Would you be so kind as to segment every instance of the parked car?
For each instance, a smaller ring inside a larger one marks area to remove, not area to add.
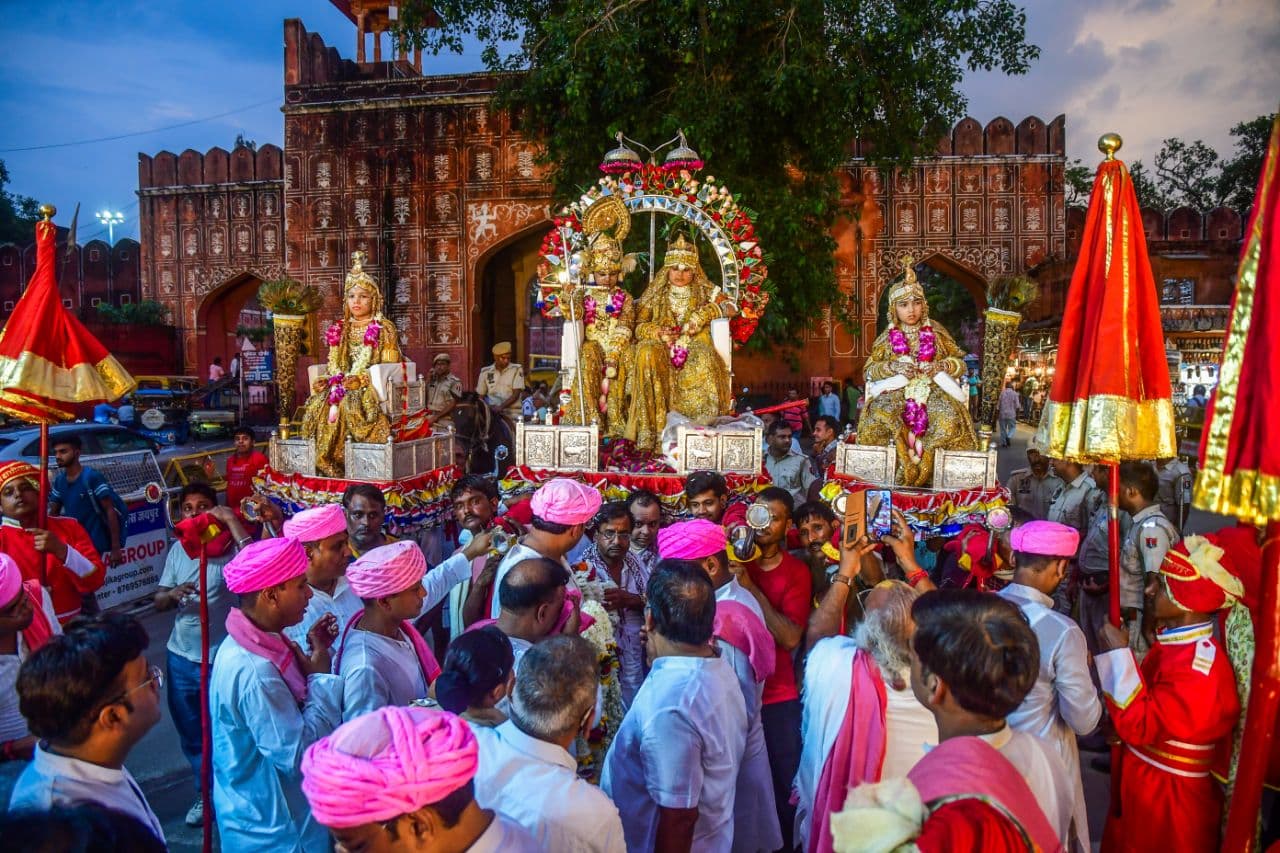
[[[85,456],[127,452],[146,451],[157,453],[161,450],[158,442],[137,432],[118,425],[78,422],[51,426],[49,430],[51,446],[54,438],[71,434],[78,435],[82,443],[82,452]],[[38,465],[40,450],[40,429],[33,427],[28,427],[0,433],[0,461],[24,460]]]

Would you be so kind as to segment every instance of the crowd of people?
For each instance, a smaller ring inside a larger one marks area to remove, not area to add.
[[[420,542],[387,531],[385,496],[371,485],[351,485],[341,501],[282,518],[274,504],[256,498],[261,524],[250,525],[201,483],[184,487],[178,502],[185,536],[171,546],[154,605],[177,610],[162,669],[146,663],[147,633],[131,616],[78,614],[79,598],[102,567],[99,550],[78,522],[60,517],[32,533],[35,469],[15,462],[0,470],[0,508],[26,536],[0,541],[0,767],[14,791],[0,827],[37,839],[80,826],[105,827],[137,849],[164,849],[163,829],[124,762],[160,716],[162,692],[200,793],[205,738],[209,739],[212,815],[222,850],[380,850],[888,850],[910,840],[924,850],[1091,850],[1079,752],[1122,740],[1121,812],[1107,823],[1107,849],[1212,849],[1223,802],[1211,769],[1229,770],[1231,736],[1240,715],[1231,661],[1213,630],[1214,615],[1241,603],[1258,559],[1256,539],[1233,531],[1182,541],[1184,469],[1177,463],[1120,465],[1122,565],[1107,565],[1106,473],[1031,452],[1009,484],[1018,524],[1008,533],[920,541],[898,509],[888,532],[876,539],[852,499],[846,519],[809,494],[822,469],[792,460],[790,424],[771,423],[766,457],[800,472],[750,495],[736,495],[718,472],[689,474],[680,504],[640,488],[616,503],[575,479],[553,478],[522,499],[503,502],[492,479],[465,475],[452,488],[453,517],[444,559],[431,568]],[[202,721],[200,571],[203,550],[209,637],[208,732]],[[1110,571],[1119,571],[1124,628],[1106,622]],[[767,509],[769,524],[744,537],[748,504]],[[46,588],[32,580],[31,561],[45,562]],[[203,822],[202,797],[186,816],[192,826]]]

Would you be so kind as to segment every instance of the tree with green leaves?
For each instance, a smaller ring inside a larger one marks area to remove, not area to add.
[[[1257,187],[1275,116],[1271,114],[1258,116],[1252,120],[1237,124],[1229,132],[1235,139],[1235,155],[1222,163],[1219,179],[1219,194],[1227,205],[1244,213],[1252,208]]]
[[[34,226],[39,218],[37,199],[12,193],[6,189],[10,181],[10,176],[4,161],[0,159],[0,244],[7,243],[25,244],[34,241]]]
[[[839,0],[531,0],[404,0],[398,9],[401,41],[435,53],[460,50],[466,37],[480,40],[490,70],[515,73],[505,77],[498,104],[516,114],[525,133],[542,141],[558,197],[571,198],[598,176],[597,165],[617,132],[651,143],[667,140],[682,127],[713,173],[760,214],[756,232],[767,251],[774,300],[756,340],[788,343],[837,296],[830,230],[840,213],[837,172],[858,137],[879,166],[904,165],[931,152],[967,108],[960,86],[966,71],[989,70],[1022,75],[1040,52],[1026,41],[1026,14],[1014,0],[902,0],[889,4]]]

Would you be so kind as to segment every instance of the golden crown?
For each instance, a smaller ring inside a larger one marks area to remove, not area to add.
[[[699,267],[699,259],[696,246],[689,242],[682,233],[669,247],[664,258],[664,266],[669,267],[681,266],[695,269]]]
[[[888,296],[888,302],[891,311],[893,305],[902,300],[914,296],[924,299],[925,295],[923,287],[918,281],[914,268],[914,259],[910,256],[905,256],[902,260],[904,271],[903,277],[891,285]]]
[[[592,272],[606,274],[620,273],[622,269],[623,248],[620,242],[607,234],[601,233],[595,237],[587,253],[587,258],[584,264],[584,272]]]
[[[368,259],[366,254],[362,251],[357,251],[352,254],[352,266],[345,279],[344,294],[349,294],[352,289],[358,287],[377,294],[378,290],[376,281],[367,273],[363,269],[363,265]]]

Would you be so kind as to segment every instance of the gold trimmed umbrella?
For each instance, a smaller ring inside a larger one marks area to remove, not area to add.
[[[1275,119],[1240,262],[1216,391],[1206,415],[1194,501],[1196,508],[1234,516],[1248,524],[1266,525],[1260,594],[1261,606],[1254,618],[1256,652],[1223,849],[1232,851],[1253,849],[1262,788],[1276,741],[1277,713],[1280,709],[1280,448],[1273,439],[1280,399],[1273,389],[1280,363],[1280,237],[1280,121]]]
[[[1148,255],[1137,198],[1129,171],[1115,155],[1123,143],[1119,135],[1110,132],[1099,139],[1098,146],[1105,156],[1096,173],[1080,247],[1063,315],[1056,372],[1034,441],[1047,456],[1084,463],[1105,463],[1109,469],[1109,508],[1110,622],[1120,626],[1119,462],[1176,456],[1175,422],[1158,297]],[[1113,747],[1112,810],[1118,812],[1121,781],[1117,747]]]
[[[136,381],[87,329],[62,305],[55,274],[56,228],[51,220],[56,210],[50,204],[40,207],[44,219],[36,224],[36,267],[25,291],[0,334],[0,410],[19,419],[41,425],[41,461],[47,460],[48,425],[75,417],[74,405],[116,400],[136,387]],[[41,464],[40,519],[43,525],[47,502],[47,465]]]

